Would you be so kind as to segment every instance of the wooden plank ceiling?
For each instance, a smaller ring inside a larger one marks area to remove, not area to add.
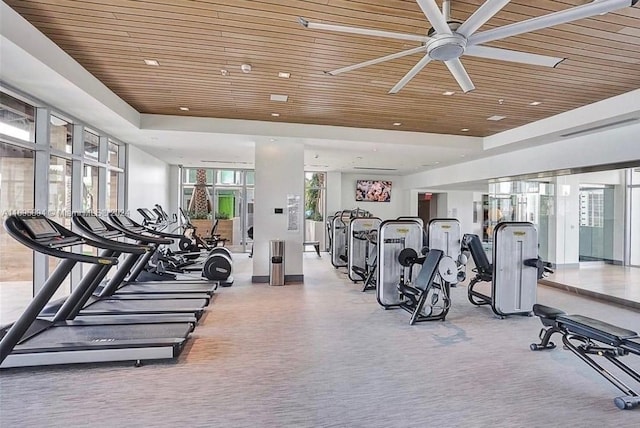
[[[486,136],[629,91],[640,87],[640,6],[518,36],[487,45],[565,58],[569,58],[554,69],[462,56],[462,60],[477,89],[464,95],[442,62],[432,62],[399,93],[391,96],[386,92],[422,57],[417,54],[332,77],[323,72],[419,46],[419,43],[306,29],[297,22],[298,16],[313,21],[424,35],[430,26],[414,0],[86,0],[4,0],[135,109],[143,113],[257,120]],[[520,0],[511,2],[481,29],[485,30],[588,2],[584,0]],[[452,18],[463,21],[482,4],[482,0],[452,0]],[[270,101],[270,94],[288,94],[287,103]],[[253,71],[243,75],[240,64],[251,64]],[[156,59],[160,66],[145,66],[144,59]],[[487,121],[493,115],[507,116],[500,122]],[[278,72],[291,72],[290,79],[278,78]],[[443,96],[444,91],[456,91],[454,96]],[[186,113],[178,109],[182,106],[190,108]],[[537,106],[528,105],[535,101],[543,103]]]

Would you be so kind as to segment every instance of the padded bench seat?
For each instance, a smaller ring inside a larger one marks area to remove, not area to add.
[[[306,246],[313,245],[316,252],[319,257],[321,256],[320,251],[320,245],[319,241],[305,241],[304,243],[303,241],[303,246]]]
[[[578,334],[596,340],[613,345],[629,339],[637,338],[638,334],[631,330],[626,329],[598,320],[580,315],[562,315],[556,318],[558,323],[562,324],[572,333]]]
[[[559,309],[539,304],[534,304],[533,309],[534,315],[540,318],[544,326],[551,327],[555,322],[556,318],[562,315],[566,315],[566,312]]]
[[[640,354],[640,338],[632,338],[634,339],[629,339],[625,340],[623,344],[621,346],[626,349],[630,351],[635,353]]]

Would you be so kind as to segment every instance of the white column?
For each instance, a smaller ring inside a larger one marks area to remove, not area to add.
[[[304,147],[302,143],[275,141],[257,141],[255,149],[255,189],[253,278],[254,282],[264,282],[268,280],[269,270],[269,240],[285,240],[285,277],[290,280],[302,280],[303,270],[302,262],[304,222],[303,216],[304,206]],[[287,204],[289,196],[299,198],[299,208],[297,214],[297,230],[289,230],[292,223],[288,221]],[[282,213],[277,212],[282,209]]]

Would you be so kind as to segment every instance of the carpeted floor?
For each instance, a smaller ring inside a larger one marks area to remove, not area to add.
[[[405,427],[628,427],[640,425],[640,411],[619,411],[612,402],[619,392],[568,351],[531,352],[528,345],[536,340],[541,324],[537,318],[515,316],[500,321],[485,307],[475,307],[466,300],[466,287],[453,288],[453,307],[447,320],[408,326],[409,314],[400,310],[384,311],[376,302],[374,292],[364,293],[330,264],[326,253],[320,260],[314,254],[305,254],[305,284],[276,287],[250,284],[251,261],[240,254],[236,259],[236,285],[220,290],[203,322],[196,328],[188,348],[175,363],[149,363],[138,369],[129,364],[111,364],[7,370],[0,373],[0,427]],[[640,313],[574,296],[551,288],[539,287],[539,302],[639,330]],[[627,360],[639,370],[638,358],[631,356]]]

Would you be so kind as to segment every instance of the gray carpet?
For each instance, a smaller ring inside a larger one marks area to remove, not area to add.
[[[536,339],[540,326],[539,319],[517,316],[502,320],[493,317],[488,307],[475,307],[466,300],[466,287],[453,288],[453,307],[447,320],[408,326],[409,314],[400,310],[385,311],[376,303],[374,293],[364,293],[330,265],[328,256],[305,255],[305,284],[276,287],[250,284],[250,260],[236,257],[236,285],[220,291],[182,356],[175,363],[150,363],[138,369],[127,363],[10,370],[0,373],[0,426],[7,427],[342,427],[628,427],[640,425],[640,411],[619,411],[612,402],[618,392],[568,351],[531,352],[528,345]],[[540,286],[538,301],[635,329],[640,328],[640,314]]]

